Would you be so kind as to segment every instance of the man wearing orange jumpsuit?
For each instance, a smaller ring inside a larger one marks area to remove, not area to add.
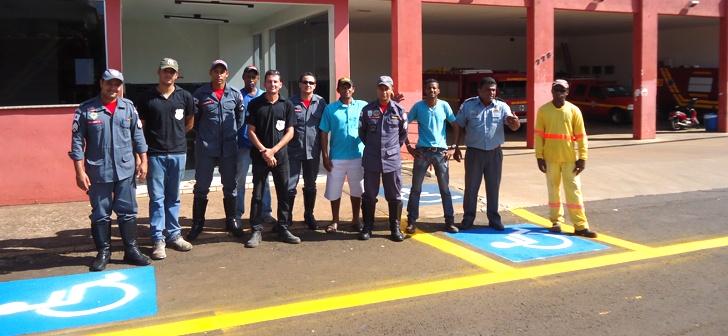
[[[549,218],[553,225],[549,230],[553,232],[561,232],[561,226],[564,222],[564,214],[560,196],[560,187],[563,182],[567,208],[574,227],[575,235],[593,238],[597,237],[597,233],[589,230],[588,222],[584,212],[584,206],[580,186],[579,174],[584,171],[586,164],[588,145],[582,114],[578,107],[566,101],[569,85],[567,81],[559,79],[553,82],[551,92],[554,99],[539,108],[535,125],[535,150],[538,168],[546,175],[550,212]],[[578,145],[578,158],[574,145],[575,141]]]

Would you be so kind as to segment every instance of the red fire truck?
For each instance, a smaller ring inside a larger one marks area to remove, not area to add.
[[[658,111],[666,115],[677,106],[685,106],[693,98],[697,98],[697,102],[695,108],[701,116],[705,113],[716,113],[718,106],[719,88],[717,68],[678,68],[660,67],[658,70],[658,81],[657,85],[658,89],[657,98]]]
[[[510,70],[504,71],[469,69],[454,69],[447,71],[440,69],[441,70],[426,71],[423,75],[423,80],[430,78],[436,79],[439,83],[441,92],[439,98],[449,103],[456,114],[458,112],[460,104],[467,99],[478,95],[477,91],[480,80],[485,77],[491,77],[495,79],[498,84],[498,89],[497,96],[508,104],[513,112],[519,117],[521,123],[525,123],[527,110],[526,99],[526,82],[527,78],[526,74]]]

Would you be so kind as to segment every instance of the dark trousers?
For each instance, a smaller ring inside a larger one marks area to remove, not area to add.
[[[320,157],[314,157],[313,159],[307,160],[302,160],[289,158],[290,176],[289,175],[288,196],[297,196],[297,184],[298,184],[301,171],[303,172],[304,185],[303,192],[316,192],[316,179],[319,171],[320,163]]]
[[[196,163],[195,178],[196,182],[193,188],[194,197],[206,198],[209,192],[214,173],[214,169],[217,164],[223,187],[223,193],[225,198],[236,197],[237,193],[236,170],[237,172],[237,152],[235,155],[224,157],[208,156],[203,154],[201,155],[196,154],[195,159]]]
[[[465,192],[463,205],[464,213],[463,221],[474,221],[477,209],[478,194],[481,184],[484,178],[485,182],[487,209],[487,215],[489,223],[496,225],[501,224],[501,218],[498,212],[499,198],[499,191],[502,173],[503,153],[500,147],[489,151],[468,147],[466,151],[465,162]]]
[[[279,163],[274,167],[270,167],[264,162],[253,161],[252,165],[253,181],[253,190],[251,204],[251,212],[250,221],[251,229],[255,231],[263,231],[263,219],[261,215],[263,190],[269,174],[272,175],[277,197],[277,214],[278,226],[288,229],[288,225],[291,215],[290,206],[288,203],[288,184],[290,168],[288,162]]]
[[[118,222],[123,223],[135,219],[137,215],[136,188],[133,182],[134,177],[130,177],[120,181],[107,183],[92,183],[87,193],[89,198],[92,209],[90,217],[92,224],[97,224],[110,223],[112,212],[116,212]]]
[[[380,180],[381,176],[381,181],[387,202],[401,201],[401,193],[402,183],[401,170],[397,170],[389,173],[382,173],[364,169],[364,192],[362,196],[362,202],[367,202],[370,204],[375,204],[379,192]]]

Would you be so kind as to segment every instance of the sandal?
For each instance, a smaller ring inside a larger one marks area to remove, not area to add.
[[[326,229],[325,230],[326,233],[337,233],[338,229],[338,227],[337,223],[333,223],[329,225],[328,225]]]

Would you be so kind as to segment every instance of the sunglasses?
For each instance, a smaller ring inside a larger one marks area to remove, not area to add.
[[[272,75],[280,75],[280,72],[277,70],[268,70],[267,72],[266,70],[265,77]]]
[[[316,85],[316,82],[312,81],[300,81],[300,83],[306,85],[304,84],[312,85],[310,86]]]

